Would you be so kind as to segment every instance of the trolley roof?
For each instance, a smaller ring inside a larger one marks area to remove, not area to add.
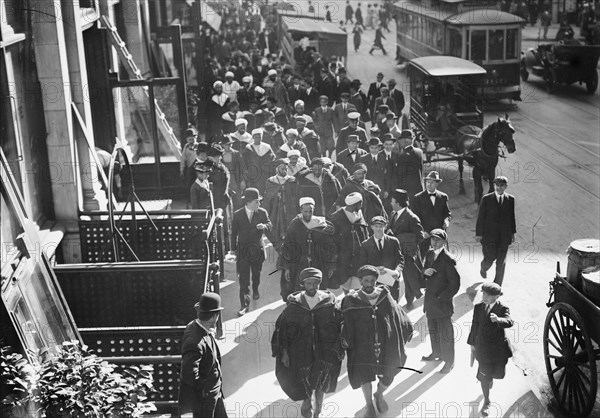
[[[451,56],[428,56],[424,57],[416,58],[410,61],[410,64],[428,75],[436,77],[468,75],[482,75],[486,74],[486,70],[480,66],[470,61]]]
[[[298,18],[294,17],[293,19],[286,19],[285,24],[289,31],[293,31],[307,33],[326,33],[338,35],[347,36],[346,32],[342,31],[336,24],[311,18]],[[286,15],[283,12],[282,15]]]
[[[451,24],[458,25],[484,25],[488,26],[512,24],[521,24],[525,22],[525,20],[518,16],[495,9],[474,9],[459,13],[446,18],[445,21]]]

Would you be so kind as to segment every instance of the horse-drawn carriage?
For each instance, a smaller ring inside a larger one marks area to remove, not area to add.
[[[473,62],[450,56],[431,56],[413,59],[409,62],[408,73],[411,83],[411,100],[410,118],[416,132],[416,138],[426,157],[427,162],[450,161],[457,160],[460,177],[460,193],[465,193],[463,179],[463,160],[474,166],[473,174],[475,181],[475,201],[479,201],[483,193],[482,176],[490,181],[490,191],[494,190],[491,181],[495,176],[494,172],[498,161],[500,142],[505,145],[510,154],[516,149],[513,137],[514,130],[506,115],[483,129],[483,94],[486,70]]]
[[[600,357],[600,240],[590,239],[573,241],[568,249],[569,259],[566,277],[561,276],[559,271],[550,285],[550,298],[547,305],[550,309],[546,317],[543,336],[545,364],[550,385],[558,406],[566,416],[579,417],[588,416],[594,408],[597,392],[598,376],[596,363]]]
[[[522,53],[521,66],[521,77],[523,81],[527,81],[530,73],[543,78],[546,89],[549,93],[553,92],[557,84],[585,83],[588,93],[592,94],[597,90],[598,82],[597,66],[600,55],[600,45],[589,45],[558,43],[554,44],[539,44],[536,48],[530,48],[526,53]]]

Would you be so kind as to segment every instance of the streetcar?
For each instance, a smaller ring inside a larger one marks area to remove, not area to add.
[[[478,2],[473,7],[473,2],[468,0],[447,0],[418,2],[413,0],[403,0],[394,4],[397,27],[397,58],[408,60],[431,55],[447,55],[469,60],[483,67],[487,73],[481,91],[487,102],[503,99],[520,100],[520,68],[521,32],[525,21],[520,17],[501,11],[497,2]]]

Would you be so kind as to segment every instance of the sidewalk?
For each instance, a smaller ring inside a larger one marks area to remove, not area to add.
[[[537,41],[538,39],[542,40],[544,30],[539,21],[534,27],[528,24],[523,28],[522,33],[522,41]],[[555,38],[560,26],[558,23],[555,23],[550,25],[547,35],[547,39],[543,42],[550,41],[554,41]],[[584,43],[584,38],[580,36],[580,28],[572,25],[574,32],[574,38]]]

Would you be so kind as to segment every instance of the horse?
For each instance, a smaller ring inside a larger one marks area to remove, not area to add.
[[[513,136],[515,131],[506,113],[505,118],[498,118],[496,121],[482,129],[478,127],[470,125],[464,126],[457,129],[455,148],[457,153],[460,156],[457,161],[460,178],[460,194],[465,194],[465,190],[463,180],[463,160],[473,167],[474,189],[474,201],[479,204],[483,194],[483,188],[482,179],[487,180],[489,185],[489,193],[494,192],[493,181],[495,177],[495,170],[500,155],[499,150],[500,143],[503,143],[509,153],[514,153],[516,150],[516,146]]]

